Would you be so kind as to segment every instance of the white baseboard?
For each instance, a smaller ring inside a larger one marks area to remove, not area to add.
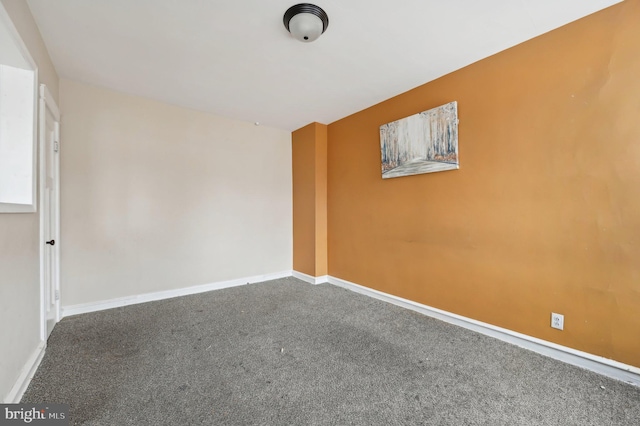
[[[303,273],[294,270],[292,273],[292,276],[299,279],[311,284],[317,285],[318,284],[327,283],[328,281],[328,277],[327,275],[316,277]]]
[[[39,366],[45,353],[46,345],[45,341],[41,341],[26,362],[16,382],[10,392],[5,398],[4,403],[8,404],[19,403],[30,382]]]
[[[87,313],[142,303],[195,294],[221,289],[245,285],[287,277],[292,276],[292,271],[288,270],[280,272],[241,278],[196,286],[156,292],[101,301],[62,307],[62,317]]]
[[[452,324],[490,336],[515,345],[558,360],[573,365],[640,387],[640,368],[629,365],[543,340],[445,311],[375,290],[341,279],[329,276],[327,281],[331,284],[384,301],[397,305]]]

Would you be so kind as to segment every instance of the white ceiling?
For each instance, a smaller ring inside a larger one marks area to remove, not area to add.
[[[297,1],[290,0],[27,0],[58,72],[62,77],[228,117],[293,130],[313,121],[329,123],[529,39],[616,3],[621,0],[316,0],[329,16],[328,31],[313,43],[302,43],[289,36],[282,22],[284,12]]]

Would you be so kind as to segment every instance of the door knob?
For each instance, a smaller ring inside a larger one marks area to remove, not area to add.
[[[56,245],[55,244],[55,240],[52,239],[51,241],[47,241],[46,244],[48,244],[52,246]]]

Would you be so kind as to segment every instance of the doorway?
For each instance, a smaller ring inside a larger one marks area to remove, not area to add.
[[[41,278],[42,340],[46,342],[55,325],[60,319],[60,291],[59,256],[60,250],[59,227],[59,193],[60,185],[59,181],[60,115],[59,110],[51,94],[43,83],[40,87],[39,112],[40,172],[40,206]]]

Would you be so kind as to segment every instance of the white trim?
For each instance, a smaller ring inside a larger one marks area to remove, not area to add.
[[[57,146],[57,150],[54,157],[55,158],[56,166],[55,170],[56,175],[55,179],[56,191],[55,190],[56,198],[55,202],[56,208],[56,215],[55,219],[56,233],[57,238],[55,247],[57,252],[55,270],[56,289],[58,298],[56,306],[56,323],[61,320],[61,299],[62,301],[60,274],[61,245],[57,242],[63,243],[61,238],[60,225],[61,200],[60,196],[61,190],[60,163],[60,151],[61,147],[60,130],[60,121],[61,119],[59,109],[57,112],[57,120],[55,123],[55,131]],[[54,102],[52,103],[47,102],[48,107],[54,106],[57,110],[57,104]],[[47,99],[51,98],[53,100],[47,88],[43,85],[45,92],[50,95]]]
[[[629,365],[543,340],[459,315],[375,290],[344,280],[329,275],[328,279],[329,283],[358,293],[400,306],[443,321],[495,338],[555,359],[573,365],[640,387],[640,368]]]
[[[45,84],[40,84],[39,89],[39,96],[46,102],[46,106],[50,109],[56,121],[60,122],[60,111],[57,105],[53,96]]]
[[[87,313],[142,303],[195,294],[216,290],[261,282],[288,277],[292,275],[292,270],[287,270],[280,272],[241,278],[202,285],[170,290],[118,298],[108,300],[68,306],[62,306],[62,317]]]
[[[303,273],[294,270],[292,273],[292,276],[308,283],[315,285],[325,283],[329,282],[328,281],[328,275],[327,275],[316,277]]]
[[[19,403],[30,382],[38,368],[42,360],[45,353],[46,346],[45,342],[40,342],[35,350],[29,358],[23,367],[21,373],[16,381],[16,382],[11,390],[5,398],[4,403],[10,404]]]

